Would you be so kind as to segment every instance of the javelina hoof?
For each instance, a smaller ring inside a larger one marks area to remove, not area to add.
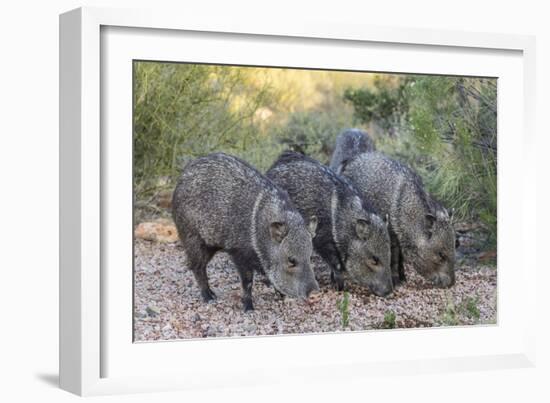
[[[206,290],[201,291],[202,299],[203,297],[204,302],[207,302],[215,300],[217,298],[215,293],[210,289],[206,289]]]
[[[342,292],[340,291],[344,291],[345,287],[344,282],[341,280],[335,280],[337,281],[333,281],[333,288],[337,291]]]
[[[243,306],[244,312],[246,312],[253,311],[254,309],[252,299],[248,298],[244,298],[242,302],[243,302]]]
[[[275,293],[278,298],[280,299],[284,299],[285,297],[285,295],[278,290],[274,288]]]
[[[335,275],[335,273],[331,271],[331,281],[333,288],[337,291],[343,291],[345,287],[344,280],[341,275],[339,273]]]
[[[402,281],[400,276],[398,275],[392,275],[392,280],[393,286],[394,288],[401,284]]]
[[[400,282],[405,282],[406,280],[405,271],[404,267],[400,264],[399,271],[398,269],[399,278]]]

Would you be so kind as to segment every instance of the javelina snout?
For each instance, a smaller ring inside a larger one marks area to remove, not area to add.
[[[277,290],[283,294],[292,297],[302,299],[306,299],[313,293],[319,291],[319,286],[313,274],[313,269],[309,266],[298,269],[303,272],[302,275],[296,275],[296,273],[289,273],[286,270],[282,273],[272,273],[272,283]]]
[[[436,213],[425,216],[430,219],[426,225],[429,229],[428,236],[422,236],[418,238],[418,257],[414,266],[433,286],[441,288],[448,288],[455,284],[455,242],[456,236],[451,222],[452,210],[450,212],[437,205]]]
[[[315,278],[311,279],[310,279],[304,289],[304,292],[302,298],[304,299],[308,299],[312,293],[316,293],[320,290],[319,286]]]
[[[393,284],[391,280],[391,275],[389,281],[378,282],[369,285],[369,289],[376,295],[382,297],[384,297],[390,295],[393,291]]]
[[[356,274],[354,275],[355,270],[353,265],[348,266],[348,270],[354,282],[366,287],[377,296],[383,297],[387,296],[393,292],[393,283],[388,261],[387,267],[379,265],[372,267],[367,264],[362,264],[363,267],[360,271],[359,278]]]
[[[318,283],[314,279],[314,281],[307,290],[306,293],[306,298],[307,298],[313,293],[319,292],[320,290]]]
[[[356,227],[357,237],[350,241],[347,253],[346,269],[354,282],[367,287],[377,296],[385,296],[389,294],[393,291],[393,284],[390,263],[390,240],[388,230],[387,217],[381,218],[375,214],[370,214],[362,220],[363,224]]]
[[[436,287],[441,288],[448,288],[454,285],[455,281],[455,278],[454,271],[450,270],[452,271],[446,272],[439,272],[432,276],[430,280],[432,284]]]

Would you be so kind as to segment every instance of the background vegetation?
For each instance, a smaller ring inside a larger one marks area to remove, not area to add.
[[[480,223],[491,247],[496,242],[496,179],[497,149],[496,126],[496,79],[402,75],[220,66],[147,62],[134,62],[134,186],[138,218],[163,212],[158,206],[158,200],[169,196],[181,169],[188,160],[216,151],[228,152],[248,161],[264,172],[282,150],[289,148],[303,152],[325,163],[329,161],[336,136],[345,128],[360,127],[368,131],[376,142],[378,149],[409,164],[421,174],[428,190],[445,205],[456,209],[459,220]]]

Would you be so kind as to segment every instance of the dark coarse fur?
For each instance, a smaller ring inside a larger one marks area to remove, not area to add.
[[[362,153],[375,151],[375,144],[367,132],[356,128],[348,129],[337,136],[335,148],[331,159],[330,166],[332,170],[336,172],[344,160],[350,159],[357,155]]]
[[[389,214],[390,228],[390,235],[392,242],[392,274],[394,278],[394,284],[404,279],[403,261],[410,263],[422,275],[436,286],[449,287],[453,285],[455,280],[454,270],[455,258],[455,235],[451,220],[452,216],[443,206],[428,195],[419,176],[404,164],[389,158],[379,153],[364,153],[344,162],[339,169],[342,174],[355,184],[362,194],[368,196],[377,212]]]
[[[298,153],[288,151],[283,153],[265,175],[271,179],[279,186],[287,191],[292,201],[304,217],[316,216],[318,220],[317,232],[313,240],[314,249],[330,266],[333,280],[338,289],[343,288],[342,272],[346,272],[352,281],[369,288],[378,295],[383,296],[389,294],[393,290],[390,266],[390,241],[386,222],[373,212],[351,183],[317,161]]]
[[[287,194],[254,168],[240,159],[221,153],[216,153],[191,161],[183,170],[173,194],[173,217],[177,227],[179,236],[188,258],[190,268],[193,272],[205,301],[216,298],[208,284],[206,269],[208,262],[217,251],[225,251],[231,256],[239,272],[243,288],[243,302],[245,310],[253,309],[252,300],[252,286],[254,269],[262,270],[276,289],[282,293],[293,297],[306,298],[310,292],[318,288],[310,262],[312,250],[311,234],[301,216],[290,201]]]

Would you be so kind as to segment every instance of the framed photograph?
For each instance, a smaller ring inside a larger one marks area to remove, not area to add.
[[[82,8],[60,16],[60,385],[72,393],[87,395],[288,382],[300,379],[318,380],[387,374],[527,367],[534,363],[534,333],[529,315],[534,311],[536,265],[529,235],[534,233],[532,134],[534,78],[534,39],[526,36],[387,28],[324,23],[279,26],[265,21],[215,21],[154,11]]]

